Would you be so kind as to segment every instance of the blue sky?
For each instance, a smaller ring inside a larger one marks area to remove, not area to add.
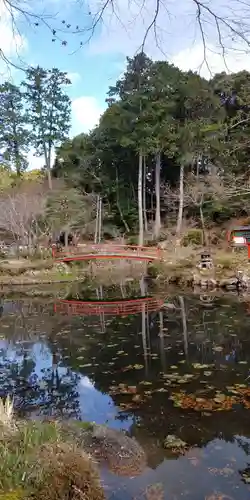
[[[86,43],[89,33],[78,35],[64,34],[59,31],[66,26],[61,22],[64,20],[73,27],[78,25],[80,29],[90,26],[98,9],[105,0],[89,0],[88,4],[81,0],[73,0],[65,2],[61,0],[38,0],[26,1],[26,6],[30,4],[34,13],[44,12],[51,17],[45,19],[51,27],[58,29],[57,34],[63,40],[67,40],[67,46],[62,46],[59,40],[52,42],[53,36],[45,25],[41,24],[37,27],[28,23],[21,15],[15,19],[19,32],[15,34],[14,39],[10,15],[3,5],[3,0],[0,0],[0,47],[9,58],[17,62],[21,58],[28,64],[42,66],[46,68],[55,67],[67,72],[73,83],[68,90],[72,102],[72,124],[71,135],[86,132],[96,125],[101,114],[105,108],[105,97],[109,86],[115,83],[125,68],[126,55],[132,56],[140,47],[145,31],[151,20],[155,8],[156,0],[144,0],[144,7],[136,0],[115,0],[116,11],[106,10],[103,19],[103,25],[99,24],[90,41]],[[145,48],[147,53],[153,58],[169,59],[184,70],[191,69],[199,71],[205,76],[209,76],[208,69],[203,62],[203,49],[201,35],[196,19],[195,4],[193,0],[183,0],[179,2],[168,0],[168,12],[162,7],[158,19],[156,40],[152,31],[149,36]],[[207,45],[207,58],[213,74],[225,68],[214,24],[205,18],[205,33]],[[227,48],[234,49],[227,51],[227,64],[230,71],[236,71],[242,69],[250,69],[250,57],[238,40],[231,40],[227,33],[223,33]],[[6,72],[6,68],[0,61],[0,71],[6,76],[11,77],[14,83],[18,83],[23,76],[17,71]],[[206,0],[208,5],[222,15],[225,8],[223,0]],[[230,8],[235,7],[233,13],[234,19],[244,14],[236,0],[229,0]],[[39,160],[35,160],[31,157],[32,167],[38,166]],[[84,48],[79,48],[81,40]]]

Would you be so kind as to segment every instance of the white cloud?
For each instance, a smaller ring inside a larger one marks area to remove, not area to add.
[[[197,16],[197,3],[193,0],[158,2],[154,0],[117,0],[113,2],[109,1],[102,16],[102,26],[91,42],[89,49],[91,53],[109,53],[132,56],[140,49],[147,28],[151,25],[151,29],[144,47],[145,52],[153,59],[162,59],[173,60],[183,67],[198,68],[202,61],[202,35]],[[216,21],[213,15],[214,11],[221,18],[227,20],[228,26],[220,22],[220,32],[221,40],[227,49],[233,46],[234,51],[226,57],[228,66],[232,72],[249,66],[246,54],[248,47],[245,42],[245,53],[239,54],[235,53],[235,45],[242,41],[237,34],[238,30],[246,35],[250,33],[250,7],[247,2],[242,2],[238,0],[207,0],[203,5],[200,19],[202,23],[203,33],[207,45],[219,44],[219,39]],[[223,58],[218,55],[219,49],[210,45],[211,54],[208,54],[209,62],[213,72],[223,69]],[[90,10],[94,19],[96,14],[107,3],[103,0],[89,0]],[[156,37],[152,23],[157,5],[159,8],[156,25]],[[230,30],[230,24],[235,31]],[[203,75],[206,67],[203,65]]]
[[[73,137],[83,132],[87,132],[94,128],[98,123],[101,115],[104,111],[105,107],[100,105],[95,97],[91,96],[82,96],[72,101],[72,119],[71,136]],[[43,168],[44,164],[44,158],[34,156],[34,151],[35,150],[31,149],[28,154],[28,170],[35,169],[39,169]],[[55,154],[53,150],[52,155],[52,165],[55,158]]]
[[[132,0],[116,0],[116,2],[109,2],[102,16],[102,25],[99,33],[91,40],[90,49],[90,53],[114,53],[131,56],[141,48],[144,36],[154,17],[156,6],[156,0],[146,0],[142,1]],[[151,57],[156,58],[163,57],[163,52],[168,58],[172,54],[174,48],[184,46],[187,40],[193,40],[194,36],[194,29],[185,30],[185,24],[187,24],[187,17],[194,4],[192,0],[185,0],[185,2],[176,2],[176,0],[169,0],[167,9],[164,2],[160,2],[158,5],[159,10],[157,20],[157,41],[153,26],[148,34],[144,50]],[[94,19],[98,11],[100,11],[104,3],[96,0],[90,0],[90,10]]]
[[[217,73],[224,71],[227,73],[235,73],[242,70],[250,71],[250,54],[243,50],[228,51],[224,59],[220,51],[214,45],[207,45],[206,56],[207,65],[204,60],[204,50],[202,44],[198,44],[192,48],[181,51],[172,58],[172,62],[177,66],[184,71],[192,70],[198,72],[202,77],[208,78]]]
[[[104,112],[105,107],[100,105],[95,97],[91,96],[82,96],[77,98],[72,101],[72,136],[76,135],[82,132],[87,132],[92,129],[97,125],[98,125],[101,114]]]

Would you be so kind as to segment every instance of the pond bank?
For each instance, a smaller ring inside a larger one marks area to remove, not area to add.
[[[90,281],[99,285],[117,283],[124,279],[138,279],[143,276],[147,276],[156,286],[161,288],[171,284],[183,287],[199,287],[203,289],[246,290],[250,289],[250,264],[245,251],[234,252],[221,250],[215,248],[211,250],[212,265],[211,269],[200,269],[199,265],[200,257],[200,248],[184,247],[171,251],[163,250],[163,258],[161,262],[153,262],[148,265],[144,263],[123,261],[117,262],[101,262],[74,264],[56,264],[51,260],[30,261],[23,259],[4,261],[0,262],[0,286],[6,286],[10,287],[23,286],[56,285],[60,284]]]
[[[155,283],[163,286],[167,284],[171,284],[184,287],[199,287],[203,289],[222,289],[227,290],[250,289],[250,264],[245,250],[235,252],[215,249],[210,250],[212,264],[210,269],[200,269],[200,249],[187,247],[178,249],[174,252],[169,252],[165,251],[162,262],[155,262],[149,265],[148,273]]]
[[[35,421],[30,420],[22,421],[13,418],[13,408],[11,400],[7,397],[5,404],[0,398],[0,448],[2,460],[0,478],[0,499],[19,500],[54,500],[70,498],[74,500],[80,500],[84,498],[91,500],[104,500],[105,496],[104,489],[101,483],[100,472],[98,467],[105,466],[118,476],[135,476],[141,474],[146,467],[146,456],[144,450],[136,440],[127,436],[122,432],[94,423],[74,421],[60,422],[55,420]]]

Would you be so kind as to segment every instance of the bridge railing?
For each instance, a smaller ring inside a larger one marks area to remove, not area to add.
[[[66,250],[64,249],[59,250],[54,247],[52,249],[52,253],[54,258],[58,258],[62,259],[63,257],[85,255],[133,255],[138,257],[143,256],[147,256],[152,257],[155,259],[160,259],[162,255],[162,250],[157,247],[150,247],[130,245],[108,244],[99,244],[81,245],[81,244],[75,247],[71,246]]]
[[[120,316],[139,313],[145,308],[145,311],[150,312],[156,311],[162,307],[164,303],[164,299],[154,298],[147,298],[145,299],[137,299],[125,301],[108,302],[104,302],[72,301],[62,300],[54,305],[54,311],[59,314],[78,315],[99,315],[102,313],[107,316],[109,315]]]

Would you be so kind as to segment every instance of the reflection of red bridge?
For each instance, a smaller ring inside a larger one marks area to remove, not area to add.
[[[55,313],[71,315],[98,315],[102,314],[106,315],[123,316],[140,313],[145,310],[147,312],[152,312],[160,309],[164,303],[164,299],[145,297],[147,298],[142,298],[126,300],[108,301],[79,301],[61,300],[54,305],[54,311]]]
[[[52,249],[52,253],[57,262],[83,261],[86,260],[105,260],[122,259],[144,261],[160,260],[162,255],[162,251],[160,248],[154,247],[132,246],[128,245],[100,244],[94,245],[80,245],[76,247],[69,247],[68,250],[60,251],[55,248]]]

